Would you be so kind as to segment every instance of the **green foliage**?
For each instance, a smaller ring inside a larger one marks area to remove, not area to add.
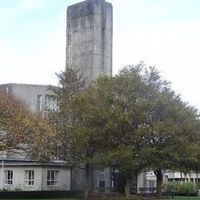
[[[135,66],[129,66],[120,71],[120,73],[114,77],[101,77],[87,88],[78,73],[70,69],[59,75],[60,87],[52,89],[58,100],[59,109],[53,113],[50,119],[55,126],[57,134],[57,151],[63,159],[75,164],[82,163],[93,165],[116,166],[127,176],[130,176],[132,172],[138,172],[142,170],[150,169],[155,171],[157,175],[162,176],[163,171],[169,169],[186,170],[193,169],[198,170],[200,157],[199,152],[199,130],[200,125],[198,111],[181,100],[181,98],[172,91],[168,82],[162,79],[158,71],[153,67],[146,67],[143,62]],[[160,186],[163,178],[159,176]]]
[[[172,193],[170,192],[179,193],[186,193],[184,194],[191,193],[196,193],[198,188],[197,189],[197,185],[193,183],[189,182],[170,182],[166,184],[165,185],[166,191]]]
[[[0,188],[0,192],[9,192],[11,190],[7,188],[2,188],[1,190]]]
[[[54,127],[56,135],[54,139],[55,142],[52,148],[53,148],[56,155],[57,156],[71,164],[74,165],[81,162],[84,152],[80,150],[81,142],[85,141],[81,139],[81,135],[77,132],[76,128],[76,124],[78,123],[80,117],[79,114],[79,109],[82,109],[77,105],[79,104],[75,105],[76,96],[80,92],[85,89],[85,83],[83,79],[78,75],[78,71],[75,71],[69,68],[67,68],[65,72],[57,75],[59,80],[59,87],[51,87],[49,88],[54,94],[58,104],[58,110],[49,113],[49,121]]]
[[[34,155],[34,158],[40,158],[42,157],[37,155],[40,153],[40,156],[42,153],[48,154],[46,157],[49,157],[48,149],[50,150],[49,145],[49,138],[51,131],[50,127],[46,120],[41,117],[37,115],[32,114],[30,110],[20,101],[13,96],[6,93],[0,91],[0,151],[8,151],[10,150],[14,152],[15,150],[19,153],[20,152],[26,152],[28,156]]]

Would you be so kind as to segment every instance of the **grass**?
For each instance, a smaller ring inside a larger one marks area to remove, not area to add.
[[[47,199],[49,198],[45,198],[43,199],[0,199],[1,200],[76,200],[78,199],[64,198],[51,198]]]
[[[1,200],[80,200],[82,199],[77,199],[73,198],[75,199],[69,198],[48,198],[50,199],[46,198],[42,198],[44,199],[0,199]],[[194,197],[188,196],[190,197],[184,196],[176,196],[175,195],[174,200],[200,200],[200,197]],[[151,200],[151,197],[147,198],[144,199],[146,200]],[[173,198],[167,198],[165,199],[161,199],[164,200],[168,200]],[[133,198],[132,200],[134,200]]]
[[[200,200],[200,197],[189,197],[185,196],[183,197],[176,197],[173,199],[182,200]]]
[[[0,199],[1,200],[79,200],[77,199],[73,198],[75,199],[69,198],[44,198],[40,199],[34,198],[36,199]]]

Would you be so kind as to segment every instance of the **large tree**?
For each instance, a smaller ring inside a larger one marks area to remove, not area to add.
[[[19,149],[24,155],[25,151],[27,156],[37,158],[41,160],[46,159],[50,157],[50,152],[47,147],[50,143],[50,137],[53,132],[51,128],[46,120],[37,115],[32,114],[28,108],[19,100],[13,96],[1,91],[0,94],[0,139],[1,137],[0,144],[0,151],[10,151],[19,152]]]
[[[112,164],[113,162],[117,163],[119,167],[124,173],[127,179],[127,197],[129,192],[131,172],[145,170],[154,170],[157,177],[157,193],[160,197],[162,190],[162,184],[163,174],[165,170],[170,169],[182,170],[189,167],[182,162],[184,154],[186,160],[193,160],[191,152],[193,146],[198,146],[197,139],[199,135],[199,122],[197,110],[182,101],[181,98],[172,91],[168,82],[162,79],[158,71],[152,67],[146,67],[142,63],[136,66],[130,66],[123,69],[119,74],[114,77],[101,78],[82,95],[89,106],[83,115],[81,127],[87,130],[87,134],[90,134],[90,139],[93,135],[93,147],[96,151],[95,158],[92,156],[92,162]],[[195,160],[199,160],[196,155]]]
[[[168,82],[162,79],[160,75],[156,69],[152,67],[147,67],[142,63],[136,66],[129,66],[120,71],[120,73],[114,77],[101,77],[95,82],[86,88],[83,83],[81,78],[72,70],[67,71],[59,76],[61,87],[54,88],[54,92],[57,96],[59,104],[59,108],[57,112],[53,113],[52,118],[57,130],[58,135],[59,153],[63,159],[78,164],[84,164],[87,173],[90,165],[117,165],[119,169],[123,172],[127,180],[127,197],[130,192],[130,179],[133,171],[136,172],[144,170],[154,170],[157,177],[157,193],[160,197],[162,190],[162,179],[164,171],[168,169],[176,169],[180,170],[187,167],[183,161],[183,154],[188,161],[193,154],[188,154],[189,150],[194,152],[192,147],[197,146],[199,127],[198,111],[182,101],[181,98],[172,91]],[[86,182],[89,183],[88,176],[86,176]],[[199,158],[195,156],[195,162]],[[195,163],[191,161],[191,166]]]
[[[9,148],[16,147],[18,144],[23,143],[26,139],[26,134],[24,134],[27,130],[28,124],[28,120],[26,119],[30,118],[30,113],[20,101],[16,100],[13,96],[9,96],[9,95],[3,92],[0,92],[0,119],[1,139],[1,150],[3,150]]]
[[[182,161],[184,156],[185,160],[191,160],[193,154],[191,152],[193,146],[197,146],[199,135],[199,124],[198,111],[181,100],[181,98],[172,91],[168,82],[163,80],[156,69],[151,67],[146,68],[142,63],[141,65],[125,68],[115,79],[122,81],[122,85],[120,82],[113,84],[117,87],[121,88],[121,92],[115,91],[118,97],[121,96],[127,106],[123,112],[127,113],[132,111],[132,116],[129,115],[129,127],[131,131],[121,131],[122,136],[118,138],[123,138],[125,143],[131,146],[135,153],[134,162],[138,164],[140,169],[153,169],[157,177],[157,193],[160,197],[162,190],[162,177],[165,170],[170,169],[182,170],[186,167]],[[194,160],[198,160],[197,155]],[[190,148],[190,154],[188,152]]]
[[[88,194],[91,189],[90,174],[90,164],[88,160],[93,156],[93,150],[90,145],[90,139],[88,136],[86,129],[82,126],[83,114],[88,109],[87,104],[80,96],[86,90],[86,86],[85,82],[79,73],[79,72],[68,67],[65,72],[58,74],[59,83],[59,87],[52,87],[49,89],[53,92],[58,103],[58,109],[55,111],[50,113],[49,120],[54,126],[56,134],[56,139],[55,137],[56,144],[54,147],[54,151],[59,158],[65,161],[73,167],[77,167],[85,171],[85,197],[87,198]]]
[[[187,160],[193,155],[188,153],[189,149],[197,142],[194,139],[198,133],[198,115],[196,111],[188,106],[180,100],[180,98],[170,91],[164,91],[153,101],[152,111],[150,112],[148,128],[148,133],[145,137],[147,143],[142,147],[140,155],[143,160],[148,170],[149,169],[153,169],[157,177],[157,193],[160,197],[162,190],[163,173],[168,169],[183,170],[185,167],[181,161],[184,159]]]

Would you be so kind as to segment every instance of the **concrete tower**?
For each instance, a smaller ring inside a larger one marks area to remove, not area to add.
[[[105,0],[87,0],[68,7],[67,12],[67,29],[66,62],[66,67],[70,67],[74,68],[79,69],[80,73],[90,82],[96,79],[101,75],[105,75],[112,76],[112,41],[113,23],[112,4],[105,2]]]

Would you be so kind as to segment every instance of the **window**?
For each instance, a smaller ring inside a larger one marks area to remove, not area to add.
[[[7,86],[6,88],[6,94],[10,93],[9,92],[9,88]]]
[[[155,187],[155,182],[156,181],[152,180],[147,181],[149,182],[149,188],[151,188]]]
[[[54,186],[58,185],[58,171],[50,170],[48,171],[47,172],[47,185],[50,186]]]
[[[34,185],[34,171],[32,170],[26,170],[25,173],[25,185],[28,186]]]
[[[42,106],[43,108],[42,103],[43,105],[42,99],[42,95],[37,95],[37,111],[40,112],[42,111]]]
[[[101,192],[105,192],[105,180],[100,180],[99,183],[99,191]]]
[[[100,180],[104,180],[105,178],[105,169],[103,168],[100,169],[99,178]]]
[[[4,177],[5,184],[11,185],[12,183],[13,185],[13,171],[11,170],[5,170],[5,179]]]
[[[105,168],[100,168],[99,171],[99,191],[101,192],[105,192]]]
[[[45,111],[50,111],[48,110],[53,111],[57,110],[57,98],[56,100],[55,96],[51,95],[45,95]]]

